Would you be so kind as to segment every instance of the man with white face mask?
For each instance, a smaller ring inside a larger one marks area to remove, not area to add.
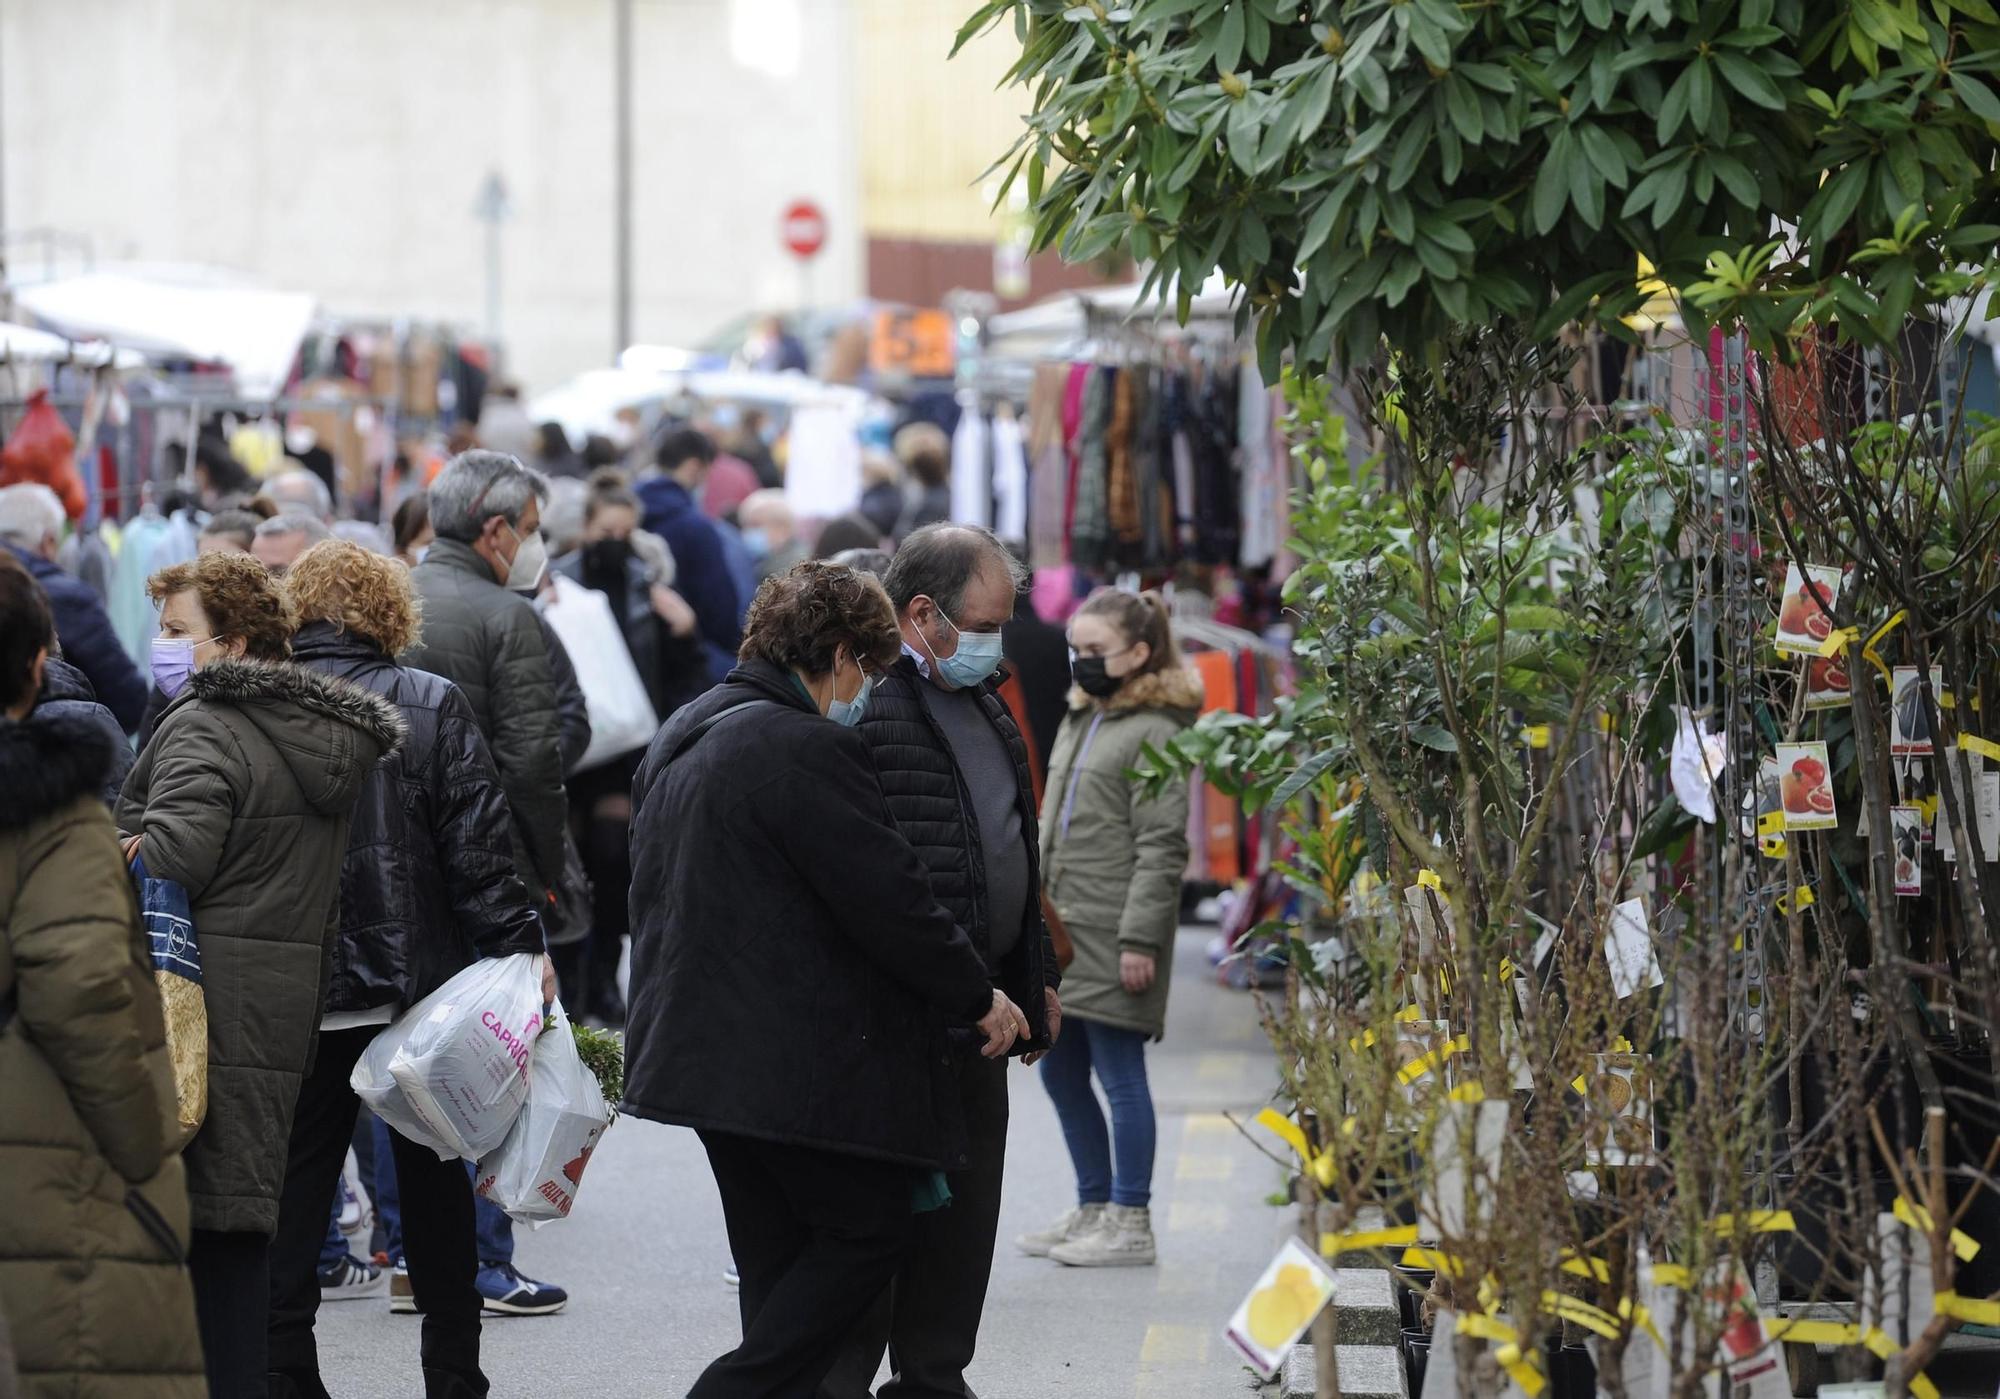
[[[933,895],[980,951],[992,984],[1021,1008],[1031,1030],[1012,1049],[1033,1064],[1060,1030],[1057,968],[1040,907],[1036,806],[1025,744],[997,690],[1004,624],[1012,615],[1023,572],[990,530],[940,523],[913,532],[894,554],[884,580],[903,636],[902,659],[876,684],[861,722],[892,815],[926,867]],[[986,1058],[961,1034],[949,1056],[969,1149],[946,1166],[952,1207],[921,1216],[893,1288],[865,1320],[820,1390],[821,1399],[866,1399],[886,1344],[893,1374],[876,1399],[963,1399],[987,1290],[1001,1200],[1009,1108],[1006,1061]]]
[[[553,911],[553,890],[564,869],[566,806],[556,682],[547,640],[530,598],[548,570],[548,552],[539,530],[542,506],[550,494],[546,480],[509,455],[475,448],[452,459],[429,488],[429,518],[436,537],[410,577],[421,602],[422,632],[419,644],[399,657],[403,665],[445,677],[463,692],[488,743],[511,814],[516,870],[545,922]],[[487,1312],[537,1316],[560,1310],[568,1298],[565,1290],[523,1275],[512,1264],[512,1238],[504,1217],[489,1209],[482,1212],[478,1286]]]
[[[490,746],[512,814],[519,873],[542,908],[563,866],[562,830],[566,815],[553,674],[543,635],[528,597],[547,568],[547,551],[539,531],[541,503],[549,496],[546,482],[511,456],[475,449],[452,459],[430,487],[430,519],[436,538],[411,577],[422,603],[423,628],[420,643],[402,658],[404,664],[445,677],[463,690]]]

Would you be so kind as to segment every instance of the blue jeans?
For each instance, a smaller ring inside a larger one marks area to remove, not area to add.
[[[386,1251],[392,1263],[402,1263],[403,1255],[399,1190],[396,1180],[388,1128],[379,1117],[372,1122],[375,1139],[375,1179],[373,1183],[374,1205],[384,1231]],[[514,1254],[514,1242],[510,1218],[504,1212],[483,1198],[474,1198],[479,1264],[511,1264]],[[469,1176],[474,1172],[474,1165],[468,1161],[466,1168]]]
[[[329,1218],[327,1231],[319,1256],[318,1264],[321,1269],[328,1269],[341,1262],[350,1255],[346,1240],[339,1230],[340,1198],[337,1191]]]
[[[1145,1067],[1145,1034],[1071,1016],[1064,1021],[1062,1037],[1042,1062],[1043,1082],[1058,1115],[1077,1176],[1079,1204],[1111,1203],[1133,1208],[1149,1206],[1156,1144],[1156,1119]],[[1093,1068],[1111,1108],[1110,1132],[1091,1081]]]

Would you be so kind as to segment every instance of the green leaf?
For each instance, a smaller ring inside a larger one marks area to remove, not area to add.
[[[1656,123],[1656,139],[1663,147],[1675,135],[1687,114],[1692,75],[1699,64],[1690,64],[1668,89],[1660,107]]]
[[[1226,142],[1231,159],[1246,174],[1254,173],[1257,167],[1262,129],[1258,104],[1250,95],[1233,102],[1226,123]]]
[[[1467,142],[1476,146],[1484,139],[1483,120],[1477,95],[1469,84],[1457,75],[1448,75],[1442,82],[1448,114],[1454,126]]]
[[[1458,274],[1459,269],[1456,259],[1443,247],[1427,236],[1416,239],[1416,251],[1424,266],[1432,275],[1442,281],[1448,281]]]
[[[1249,0],[1234,0],[1225,12],[1216,32],[1214,63],[1218,72],[1234,73],[1241,61],[1244,38],[1244,11]]]
[[[1449,730],[1435,724],[1414,725],[1408,732],[1409,738],[1416,743],[1439,752],[1454,753],[1459,750],[1458,740]]]
[[[1409,33],[1412,44],[1429,63],[1439,69],[1448,69],[1451,63],[1452,47],[1449,35],[1421,12],[1411,12]]]
[[[1845,227],[1865,192],[1871,161],[1857,160],[1826,181],[1808,204],[1800,219],[1801,230],[1814,240],[1825,240]]]
[[[1336,196],[1330,195],[1322,198],[1305,225],[1305,231],[1298,248],[1296,260],[1301,263],[1307,262],[1326,239],[1344,202]]]
[[[1556,136],[1537,174],[1533,189],[1532,208],[1534,227],[1544,233],[1552,231],[1557,225],[1568,198],[1567,162],[1570,150],[1570,134],[1567,128]]]
[[[1708,157],[1715,175],[1739,204],[1755,208],[1760,203],[1761,193],[1757,180],[1750,170],[1734,157],[1724,154],[1715,154]]]
[[[1992,89],[1973,76],[1954,69],[1949,74],[1950,85],[1964,106],[1983,121],[2000,123],[2000,97],[1996,97]]]
[[[1307,84],[1299,124],[1298,140],[1302,143],[1309,142],[1325,120],[1335,88],[1338,64],[1330,58],[1321,61],[1317,70]]]
[[[1689,116],[1698,130],[1706,130],[1710,123],[1715,95],[1713,74],[1710,63],[1704,58],[1698,58],[1690,67],[1691,78],[1688,93],[1688,106]]]
[[[1424,220],[1420,225],[1421,232],[1449,250],[1468,256],[1476,253],[1476,245],[1470,235],[1458,224],[1437,217]]]
[[[1622,189],[1626,186],[1628,179],[1626,163],[1617,145],[1603,127],[1595,123],[1581,123],[1575,128],[1589,160],[1605,181]]]
[[[1786,104],[1777,84],[1750,59],[1734,52],[1718,51],[1715,55],[1715,62],[1725,80],[1748,101],[1772,110],[1783,110]]]
[[[1385,110],[1390,104],[1390,91],[1387,76],[1381,64],[1371,56],[1354,66],[1349,76],[1371,108],[1377,111]]]
[[[1268,805],[1282,808],[1298,796],[1342,757],[1343,748],[1329,747],[1314,752],[1272,792]]]
[[[1399,137],[1390,159],[1388,174],[1388,189],[1399,190],[1408,183],[1415,173],[1420,159],[1430,145],[1431,132],[1429,114],[1419,114],[1410,120]]]

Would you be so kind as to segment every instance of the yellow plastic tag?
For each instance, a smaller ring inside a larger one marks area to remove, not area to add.
[[[1794,1232],[1796,1227],[1794,1217],[1789,1210],[1759,1210],[1746,1212],[1742,1218],[1742,1230],[1749,1233]],[[1711,1226],[1719,1237],[1730,1237],[1738,1231],[1738,1221],[1735,1215],[1726,1213],[1715,1217]]]
[[[1958,738],[1958,746],[1962,749],[1975,753],[1989,760],[2000,761],[2000,744],[1968,733],[1961,733]]]
[[[1486,1096],[1482,1085],[1474,1080],[1455,1086],[1446,1095],[1449,1101],[1476,1103],[1485,1101]]]
[[[1862,654],[1881,674],[1884,680],[1893,683],[1892,672],[1875,648],[1878,644],[1907,619],[1907,609],[1897,612],[1872,633],[1862,647]]]
[[[1322,1255],[1330,1258],[1346,1252],[1361,1251],[1376,1248],[1413,1245],[1418,1239],[1418,1225],[1405,1225],[1389,1228],[1341,1234],[1329,1233],[1321,1235],[1320,1250]]]
[[[1417,882],[1420,887],[1425,887],[1441,893],[1442,889],[1440,877],[1434,870],[1426,868],[1420,870],[1417,875]]]
[[[1835,629],[1818,647],[1818,654],[1822,657],[1832,657],[1844,648],[1860,638],[1860,631],[1858,627]]]
[[[1853,1324],[1799,1319],[1765,1318],[1763,1324],[1766,1335],[1772,1339],[1801,1344],[1821,1344],[1838,1346],[1859,1344],[1861,1336],[1860,1328]]]
[[[1923,1206],[1911,1203],[1899,1195],[1893,1202],[1892,1210],[1895,1218],[1907,1226],[1927,1234],[1932,1230],[1933,1222],[1930,1213]],[[1954,1228],[1951,1233],[1951,1242],[1954,1253],[1962,1261],[1971,1261],[1980,1252],[1981,1244],[1962,1230]]]
[[[2000,1302],[1976,1300],[1961,1296],[1954,1291],[1935,1293],[1934,1302],[1936,1313],[1948,1315],[1969,1323],[1989,1327],[2000,1327]]]
[[[1527,726],[1522,732],[1528,747],[1535,749],[1547,749],[1551,744],[1551,726],[1544,724]]]
[[[1763,814],[1758,819],[1757,828],[1759,835],[1769,835],[1781,833],[1785,828],[1785,813],[1781,809]]]

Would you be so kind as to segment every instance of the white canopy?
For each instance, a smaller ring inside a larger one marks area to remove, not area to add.
[[[1026,358],[1058,353],[1084,340],[1093,316],[1109,317],[1142,325],[1156,322],[1174,326],[1174,310],[1171,296],[1162,304],[1156,290],[1141,297],[1143,282],[1067,291],[1018,311],[992,316],[987,323],[987,355]],[[1218,272],[1209,279],[1191,301],[1191,319],[1212,319],[1234,314],[1235,295]]]
[[[283,387],[314,313],[314,299],[308,294],[273,291],[245,283],[226,273],[204,268],[135,266],[125,269],[101,271],[15,289],[16,304],[55,332],[77,339],[100,338],[154,357],[179,357],[224,364],[233,371],[240,391],[251,397],[275,396]]]
[[[143,357],[128,349],[118,349],[100,340],[72,341],[46,331],[10,322],[0,322],[0,363],[72,363],[85,368],[97,368],[111,362],[121,369],[133,368],[143,363]]]
[[[871,396],[858,388],[829,384],[795,372],[780,374],[730,370],[675,372],[629,367],[589,370],[534,398],[528,405],[529,419],[538,424],[553,421],[561,425],[574,443],[594,433],[612,435],[618,412],[683,399],[712,404],[745,404],[796,409],[808,405],[837,406],[859,412],[871,401]]]

